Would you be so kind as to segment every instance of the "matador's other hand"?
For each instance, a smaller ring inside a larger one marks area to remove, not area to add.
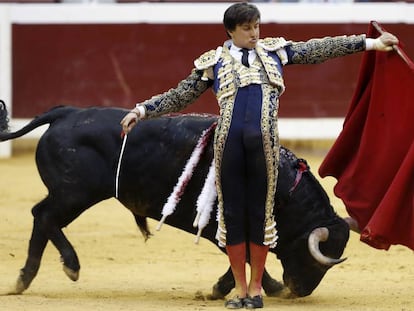
[[[127,113],[121,121],[120,123],[122,127],[124,134],[128,134],[137,123],[140,117],[139,112],[134,109]]]
[[[374,41],[374,49],[380,51],[390,51],[392,50],[394,45],[398,45],[399,42],[398,38],[394,35],[388,32],[384,32],[383,34]]]

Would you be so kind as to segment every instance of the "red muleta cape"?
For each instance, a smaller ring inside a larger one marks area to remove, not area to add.
[[[358,82],[342,131],[320,166],[319,173],[321,177],[332,176],[338,180],[334,188],[335,195],[343,200],[348,214],[356,220],[361,231],[360,240],[375,248],[388,250],[391,245],[402,244],[414,250],[414,65],[399,45],[399,51],[386,52],[366,51],[363,56]],[[374,38],[379,36],[379,32],[371,22],[367,36]]]

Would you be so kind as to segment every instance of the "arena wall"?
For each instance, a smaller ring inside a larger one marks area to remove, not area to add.
[[[36,115],[57,105],[72,105],[81,107],[98,106],[114,106],[131,108],[134,104],[173,87],[192,70],[192,61],[205,51],[220,45],[226,38],[221,22],[222,14],[229,3],[146,3],[96,4],[0,4],[0,98],[6,101],[12,111],[12,125],[17,128]],[[362,54],[356,54],[314,66],[291,66],[285,68],[285,81],[287,89],[281,100],[281,138],[333,138],[338,135],[356,84]],[[300,41],[315,37],[365,33],[371,20],[377,20],[385,29],[398,35],[409,57],[414,57],[414,4],[399,3],[348,3],[340,4],[256,3],[262,13],[261,36],[283,36],[287,39]],[[209,91],[184,112],[218,112],[213,94]],[[42,133],[42,129],[34,134],[35,138]]]

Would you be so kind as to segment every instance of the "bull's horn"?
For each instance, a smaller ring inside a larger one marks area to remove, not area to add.
[[[340,259],[336,259],[328,257],[322,254],[322,253],[319,248],[319,244],[322,240],[322,242],[327,241],[327,240],[329,236],[329,230],[325,227],[321,227],[313,230],[309,236],[308,241],[308,246],[310,253],[314,258],[316,260],[320,263],[324,265],[331,266],[338,264],[346,260],[346,258]]]
[[[358,223],[354,218],[350,217],[347,217],[343,218],[348,225],[349,225],[350,229],[351,230],[359,234],[360,233],[361,233],[360,229],[359,228]]]

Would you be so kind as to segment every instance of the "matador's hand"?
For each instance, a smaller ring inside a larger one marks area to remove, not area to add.
[[[380,51],[391,51],[393,48],[393,46],[398,44],[399,42],[398,38],[394,35],[390,33],[386,32],[384,32],[381,36],[374,40],[374,49]]]
[[[140,113],[138,110],[134,109],[124,116],[120,123],[122,126],[122,127],[124,134],[128,134],[137,123],[140,118]]]

